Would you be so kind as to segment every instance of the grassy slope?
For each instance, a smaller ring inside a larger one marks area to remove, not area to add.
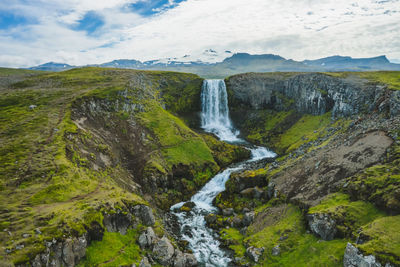
[[[0,261],[23,262],[43,249],[43,240],[49,240],[67,235],[75,235],[83,232],[85,225],[89,225],[94,220],[102,223],[101,212],[109,207],[126,208],[124,203],[145,203],[140,197],[122,189],[114,182],[113,177],[129,174],[120,166],[95,171],[86,167],[88,158],[81,158],[77,152],[71,158],[66,155],[66,147],[69,142],[68,136],[73,136],[82,140],[94,140],[93,134],[77,129],[70,117],[71,103],[77,99],[86,96],[111,99],[118,99],[119,93],[128,86],[127,81],[132,77],[138,77],[146,82],[143,88],[136,86],[132,89],[150,101],[152,108],[142,114],[145,124],[162,145],[162,153],[168,166],[180,163],[189,163],[196,167],[206,162],[215,170],[216,166],[210,150],[200,136],[191,131],[179,119],[159,107],[160,103],[170,108],[174,112],[182,112],[193,109],[201,81],[197,76],[188,74],[86,68],[57,73],[42,73],[26,76],[26,71],[1,69],[0,76],[17,81],[1,89],[0,102],[1,109],[0,124],[0,200],[1,204],[0,223],[0,241],[3,247],[11,248],[14,252],[8,255],[1,250]],[[176,102],[169,95],[179,94],[179,90],[186,90],[184,96]],[[24,244],[23,250],[15,250],[16,244]],[[38,235],[33,231],[38,227],[43,234]],[[22,238],[23,233],[32,234],[29,238]],[[182,82],[187,82],[188,87],[181,87]],[[172,128],[164,122],[172,123],[176,126]],[[29,105],[37,105],[35,109],[29,109]],[[12,234],[11,239],[5,230],[9,230]],[[132,98],[133,102],[142,100]],[[118,242],[125,242],[123,237]]]
[[[277,216],[275,221],[268,226],[258,231],[255,230],[256,225],[252,225],[249,229],[249,233],[245,240],[251,245],[258,247],[264,247],[265,251],[258,266],[318,266],[322,264],[325,266],[338,266],[342,262],[343,252],[348,240],[335,240],[323,242],[319,242],[318,238],[312,235],[307,233],[301,210],[293,205],[284,206],[284,210]],[[281,254],[277,256],[272,256],[272,248],[278,245],[280,246]],[[260,212],[268,213],[268,207]]]

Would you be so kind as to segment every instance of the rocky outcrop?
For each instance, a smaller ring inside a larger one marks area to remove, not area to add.
[[[243,172],[235,173],[231,174],[231,178],[227,181],[226,186],[226,192],[231,193],[239,193],[244,192],[241,194],[245,194],[247,193],[242,191],[248,189],[252,188],[251,189],[258,187],[258,192],[260,187],[262,187],[267,186],[268,182],[266,176],[264,175],[254,175],[250,172],[245,171]],[[257,192],[252,192],[255,190],[251,190],[251,192],[247,192],[252,194]]]
[[[141,249],[151,251],[148,256],[143,258],[139,266],[151,266],[150,264],[149,257],[152,262],[156,261],[164,266],[187,267],[197,266],[197,261],[194,255],[189,253],[182,253],[179,249],[174,247],[170,240],[165,236],[160,239],[154,232],[153,228],[149,227],[143,232],[142,232],[137,241]]]
[[[153,245],[157,240],[158,239],[154,232],[153,228],[149,227],[139,236],[138,242],[139,246],[143,249],[153,248],[152,247]]]
[[[74,266],[85,256],[86,252],[86,248],[88,245],[88,237],[85,235],[77,238],[69,238],[61,242],[54,239],[50,242],[46,242],[46,247],[45,251],[35,257],[31,264],[33,267],[52,266],[65,266],[70,267]]]
[[[358,249],[350,243],[348,243],[346,247],[346,248],[343,261],[343,266],[346,267],[381,267],[382,265],[383,264],[379,263],[373,255],[364,256],[362,253],[360,253]],[[391,266],[388,262],[385,266],[386,267],[391,267]]]
[[[155,223],[155,218],[152,210],[149,206],[143,205],[137,205],[133,207],[131,212],[142,221],[143,224],[147,226],[153,226]]]
[[[262,255],[264,251],[264,248],[258,248],[251,246],[246,249],[246,255],[253,261],[257,263]]]
[[[314,214],[309,214],[307,215],[307,219],[309,226],[310,230],[315,234],[320,237],[324,240],[331,240],[334,238],[337,231],[335,221],[327,214],[320,213],[316,213]]]
[[[376,84],[372,84],[365,80],[350,77],[345,79],[319,73],[297,74],[262,73],[258,74],[252,73],[247,74],[241,74],[229,77],[226,81],[228,92],[230,97],[229,102],[233,109],[241,106],[253,109],[272,109],[278,111],[293,109],[301,113],[306,114],[320,115],[332,110],[332,118],[352,115],[362,112],[369,112],[386,108],[384,111],[393,116],[400,114],[400,101],[398,92],[388,90],[386,86]]]
[[[175,267],[190,267],[197,266],[197,261],[194,255],[192,254],[187,253],[183,253],[179,251],[176,251],[176,253],[173,265]]]
[[[132,221],[132,215],[130,214],[116,213],[112,214],[105,214],[104,216],[103,223],[108,232],[118,232],[123,235],[125,235],[130,225],[131,227]]]
[[[165,236],[159,240],[155,245],[153,249],[153,254],[155,259],[161,264],[165,266],[171,264],[172,258],[174,255],[175,250],[173,246],[166,236],[165,238]]]
[[[390,102],[390,108],[391,116],[394,116],[400,114],[400,91],[395,91],[391,93]]]

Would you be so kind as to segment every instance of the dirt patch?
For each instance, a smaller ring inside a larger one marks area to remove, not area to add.
[[[375,131],[364,134],[360,134],[351,140],[338,141],[336,144],[325,147],[319,150],[313,155],[300,160],[298,164],[288,168],[273,178],[277,190],[289,197],[289,199],[305,204],[307,206],[312,206],[318,203],[325,195],[335,191],[344,179],[368,167],[381,161],[387,150],[393,143],[393,139],[387,136],[385,132],[381,131]]]
[[[281,205],[267,208],[261,212],[258,213],[255,218],[254,221],[251,226],[251,230],[253,234],[258,232],[262,230],[267,227],[274,225],[281,220],[284,216],[286,212],[286,210],[288,206],[287,204],[283,204]]]

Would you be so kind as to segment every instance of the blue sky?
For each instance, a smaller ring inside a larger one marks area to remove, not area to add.
[[[229,50],[234,52],[271,53],[298,60],[316,58],[340,54],[356,57],[369,57],[381,55],[387,55],[389,59],[400,59],[400,0],[255,0],[250,1],[235,0],[56,0],[1,0],[0,8],[0,66],[23,67],[54,61],[77,65],[106,62],[114,59],[125,58],[143,60],[191,55],[190,59],[201,58],[204,50],[212,48],[223,53],[213,60],[222,60],[225,55],[222,51]]]

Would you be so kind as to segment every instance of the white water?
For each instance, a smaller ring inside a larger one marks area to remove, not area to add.
[[[221,192],[225,190],[225,183],[229,178],[231,173],[242,170],[246,163],[276,156],[276,154],[263,147],[254,147],[249,149],[251,150],[251,159],[235,167],[226,169],[215,176],[196,194],[191,198],[191,202],[195,203],[195,207],[188,213],[180,212],[175,212],[181,226],[182,239],[189,241],[189,247],[193,252],[200,265],[207,266],[215,266],[222,267],[227,266],[231,260],[228,256],[225,251],[220,248],[220,243],[217,239],[217,234],[206,226],[205,215],[210,213],[217,212],[217,208],[212,205],[214,198]],[[203,85],[201,97],[202,103],[202,126],[204,130],[215,134],[222,140],[240,143],[246,142],[238,137],[239,132],[232,125],[229,114],[227,95],[225,84],[223,80],[205,80]],[[180,208],[185,203],[183,202],[170,207],[173,211]]]
[[[201,96],[202,110],[202,128],[208,132],[213,133],[219,137],[219,139],[230,142],[239,142],[243,140],[238,139],[239,131],[234,128],[229,117],[229,113],[227,93],[225,84],[223,80],[205,80],[203,84]]]

